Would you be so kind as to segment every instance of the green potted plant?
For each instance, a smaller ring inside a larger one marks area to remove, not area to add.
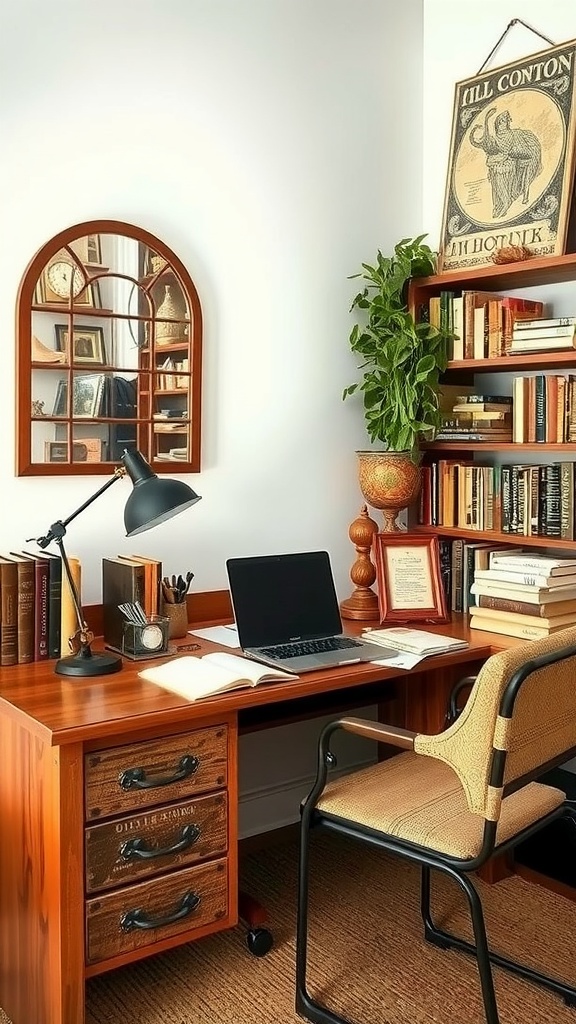
[[[421,437],[433,438],[441,422],[439,403],[439,382],[448,360],[448,342],[453,336],[449,331],[415,319],[408,305],[408,287],[411,278],[432,275],[436,269],[436,254],[424,242],[425,234],[412,239],[403,239],[397,243],[392,256],[386,257],[378,250],[376,265],[362,264],[362,272],[353,276],[367,282],[352,301],[351,310],[361,311],[361,321],[352,328],[349,341],[352,351],[361,356],[362,379],[344,389],[344,399],[362,391],[367,432],[371,442],[384,445],[384,451],[359,452],[360,486],[366,500],[375,507],[384,510],[384,531],[398,531],[396,520],[397,513],[416,499],[420,487],[419,442]]]

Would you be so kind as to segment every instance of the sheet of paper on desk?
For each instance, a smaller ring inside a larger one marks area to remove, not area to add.
[[[399,652],[397,656],[384,659],[373,660],[370,664],[375,664],[380,666],[398,668],[408,670],[413,668],[427,656],[423,655],[413,654],[406,652]]]
[[[188,630],[191,635],[205,639],[226,647],[235,648],[239,648],[239,642],[238,633],[235,625],[226,625],[222,626],[209,627],[204,629]]]

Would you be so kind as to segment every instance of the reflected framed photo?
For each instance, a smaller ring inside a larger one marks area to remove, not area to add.
[[[442,623],[448,621],[447,605],[441,574],[439,545],[438,538],[401,532],[403,533],[377,533],[374,538],[374,552],[377,576],[380,622],[419,622]]]
[[[102,403],[105,376],[101,374],[89,374],[85,375],[76,375],[73,379],[73,395],[71,415],[72,419],[89,418],[95,418],[99,416]],[[57,417],[63,417],[68,415],[68,380],[62,380],[58,383],[52,416]]]
[[[100,462],[102,458],[102,440],[94,438],[87,438],[74,442],[72,447],[73,453],[72,458],[72,462]],[[44,461],[55,463],[69,463],[68,442],[45,442],[44,447]]]
[[[72,334],[72,344],[71,351],[69,351],[69,332],[68,325],[55,324],[56,350],[67,353],[68,361],[73,364],[82,364],[105,365],[106,357],[104,342],[104,332],[102,326],[95,326],[74,324]]]

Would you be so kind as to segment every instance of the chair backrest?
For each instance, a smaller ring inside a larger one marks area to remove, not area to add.
[[[504,785],[529,774],[576,747],[576,628],[572,627],[541,639],[492,655],[481,669],[462,713],[452,725],[437,736],[417,735],[415,742],[415,751],[442,760],[453,768],[462,784],[470,811],[495,822],[499,819],[503,787],[491,785],[493,749],[506,751]],[[548,663],[538,668],[539,659],[545,659]],[[512,699],[520,681],[517,697]]]

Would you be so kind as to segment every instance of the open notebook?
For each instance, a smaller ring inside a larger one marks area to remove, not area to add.
[[[251,687],[278,679],[298,679],[296,675],[277,669],[270,668],[246,658],[222,652],[216,652],[199,657],[189,656],[181,656],[139,672],[140,677],[174,692],[187,699],[193,701],[204,697],[237,689]]]

